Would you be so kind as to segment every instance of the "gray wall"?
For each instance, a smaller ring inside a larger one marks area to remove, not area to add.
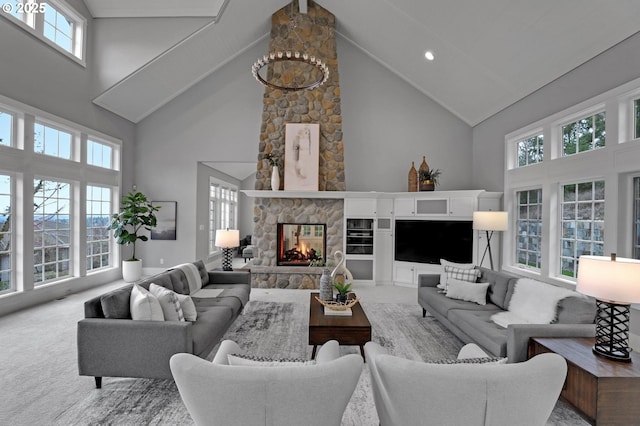
[[[266,40],[230,62],[213,75],[206,78],[139,123],[136,129],[136,184],[151,198],[178,201],[178,240],[170,242],[153,242],[141,246],[145,267],[158,267],[161,256],[169,265],[206,257],[205,231],[199,231],[199,225],[206,225],[207,207],[202,201],[208,196],[196,170],[198,161],[229,162],[257,161],[263,89],[251,76],[250,68],[255,59],[267,52]],[[418,165],[425,154],[430,165],[444,170],[441,189],[467,189],[471,184],[471,128],[385,68],[373,61],[343,39],[338,39],[338,54],[341,89],[347,189],[351,191],[407,191],[407,173],[413,160]],[[238,220],[244,227],[248,221],[246,209]]]
[[[504,173],[505,135],[520,128],[637,78],[640,77],[640,32],[635,35],[563,76],[513,105],[474,127],[473,132],[473,172],[472,189],[485,189],[491,191],[504,191]]]

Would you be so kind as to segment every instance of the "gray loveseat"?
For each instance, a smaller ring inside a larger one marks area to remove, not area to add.
[[[196,321],[132,321],[129,301],[133,283],[91,299],[85,302],[85,318],[78,322],[77,335],[79,375],[95,376],[96,387],[100,388],[103,376],[117,377],[172,378],[169,363],[171,356],[177,353],[189,353],[203,358],[207,357],[249,300],[250,292],[250,273],[246,271],[207,271],[202,261],[193,262],[198,269],[203,289],[221,289],[221,293],[214,297],[192,297],[197,313]],[[181,294],[190,294],[186,273],[176,268],[145,279],[138,283],[147,290],[152,282]]]
[[[465,343],[476,343],[489,353],[498,357],[508,357],[508,362],[522,362],[528,358],[528,345],[530,337],[595,337],[595,326],[594,321],[596,313],[595,301],[575,293],[576,297],[566,297],[557,304],[557,320],[551,324],[510,324],[506,329],[494,323],[491,318],[493,314],[507,310],[518,277],[480,267],[481,275],[478,281],[490,283],[487,294],[487,305],[481,305],[471,302],[448,298],[436,287],[440,280],[440,274],[425,274],[419,276],[418,291],[418,302],[423,309],[423,317],[427,311],[444,325]]]

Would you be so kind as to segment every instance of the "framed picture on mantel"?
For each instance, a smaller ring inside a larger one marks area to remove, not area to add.
[[[284,189],[292,191],[317,191],[319,179],[319,124],[315,123],[287,123],[285,130],[285,151],[284,174]]]

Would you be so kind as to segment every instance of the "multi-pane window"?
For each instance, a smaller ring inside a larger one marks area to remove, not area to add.
[[[235,229],[236,225],[237,207],[237,197],[238,193],[237,188],[219,181],[211,179],[210,182],[209,205],[209,238],[210,242],[209,247],[211,253],[216,251],[215,242],[215,234],[217,229]]]
[[[92,165],[105,168],[112,169],[112,154],[113,150],[111,146],[98,142],[87,140],[87,163]]]
[[[517,264],[526,266],[531,268],[540,269],[541,265],[542,223],[542,189],[532,189],[534,190],[520,191],[516,193],[517,207],[518,214],[516,225],[516,260]]]
[[[8,290],[13,289],[12,276],[12,238],[11,203],[11,180],[10,176],[4,175],[0,175],[0,293]]]
[[[543,161],[543,135],[537,135],[526,139],[522,140],[517,143],[518,167],[522,167],[528,165],[538,163]]]
[[[574,122],[567,124],[562,127],[562,152],[563,156],[571,155],[604,147],[606,134],[605,127],[605,111],[591,116],[582,118]]]
[[[633,227],[633,257],[640,260],[640,178],[636,177],[634,180],[634,199],[633,216],[634,220]]]
[[[634,102],[634,138],[636,139],[640,138],[640,99],[636,99]]]
[[[71,184],[63,182],[43,179],[34,179],[34,217],[33,221],[34,243],[34,283],[37,285],[41,283],[70,275],[71,243]]]
[[[576,278],[578,269],[578,260],[581,255],[604,255],[605,182],[601,180],[597,181],[563,185],[561,189],[561,235],[560,272],[563,276]]]
[[[86,199],[86,267],[88,271],[110,266],[110,236],[108,228],[111,210],[111,192],[110,188],[97,186],[92,186],[88,185]]]
[[[73,53],[74,33],[75,24],[73,20],[64,15],[60,10],[48,3],[44,13],[44,25],[43,32],[44,36],[68,52]]]
[[[72,137],[70,133],[39,123],[35,123],[34,128],[34,152],[66,159],[71,159]]]
[[[12,146],[13,122],[13,115],[5,111],[0,110],[0,145]]]

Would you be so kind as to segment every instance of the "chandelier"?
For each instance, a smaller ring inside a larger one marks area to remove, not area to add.
[[[295,50],[284,49],[271,52],[259,59],[252,65],[252,73],[255,79],[260,83],[270,88],[288,91],[296,91],[316,88],[322,86],[329,78],[329,67],[319,58],[313,55]],[[284,83],[280,83],[275,80],[269,81],[268,77],[261,76],[261,71],[270,64],[283,63],[288,62],[295,66],[303,65],[312,67],[316,70],[317,77],[296,85],[288,85]],[[289,24],[289,33],[295,34],[303,47],[304,43],[296,31],[296,29],[299,25],[298,21],[302,15],[301,13],[294,14],[294,0],[291,4]]]

